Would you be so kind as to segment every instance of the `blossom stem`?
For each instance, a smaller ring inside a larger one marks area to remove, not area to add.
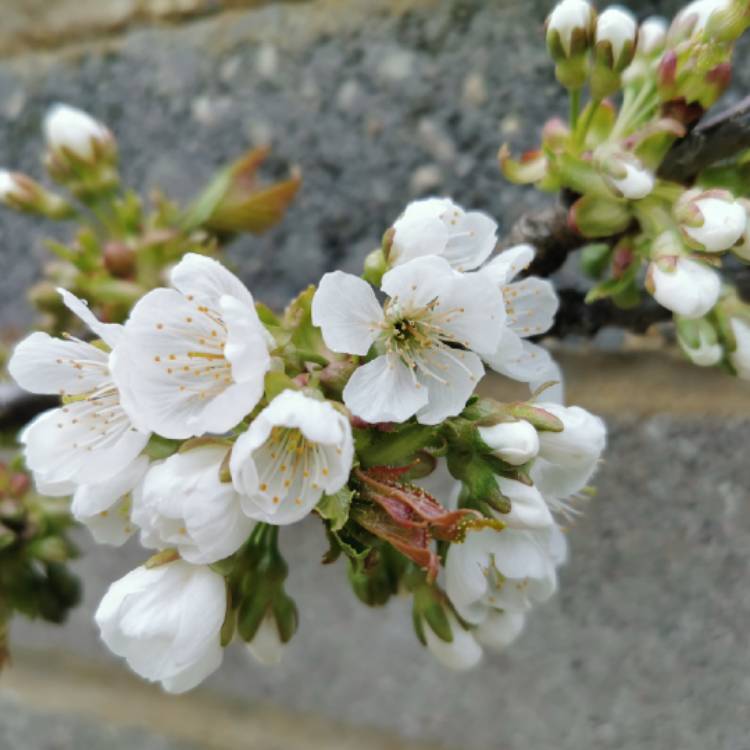
[[[570,112],[569,117],[571,130],[575,131],[578,121],[580,111],[581,95],[581,88],[571,89],[569,98],[570,106]]]

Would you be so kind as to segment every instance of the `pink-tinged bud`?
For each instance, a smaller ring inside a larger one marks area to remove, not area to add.
[[[544,126],[542,133],[542,142],[545,147],[556,151],[564,148],[568,142],[570,135],[570,130],[567,124],[558,116],[547,121]]]
[[[721,289],[720,277],[715,271],[704,264],[688,258],[676,257],[662,257],[652,262],[649,268],[646,287],[661,305],[686,318],[690,319],[703,317],[712,309],[718,300]]]
[[[663,56],[660,62],[658,70],[658,81],[661,88],[668,89],[674,86],[676,81],[676,75],[678,59],[675,50],[668,50]]]
[[[737,38],[743,30],[741,23],[743,11],[737,7],[743,3],[735,3],[731,0],[694,0],[679,12],[675,18],[670,31],[670,37],[675,41],[706,36],[715,39],[729,40]]]
[[[728,191],[718,190],[701,191],[696,190],[685,193],[675,207],[675,215],[681,222],[681,228],[687,242],[695,249],[706,252],[715,253],[727,251],[740,242],[744,236],[748,223],[747,210]]]
[[[541,150],[529,151],[525,152],[519,160],[512,159],[507,145],[503,145],[499,151],[498,158],[501,171],[507,180],[516,184],[529,184],[538,182],[544,179],[548,173],[548,161]]]

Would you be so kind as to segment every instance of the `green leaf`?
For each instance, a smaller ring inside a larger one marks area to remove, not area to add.
[[[268,401],[272,401],[275,397],[284,391],[289,389],[294,390],[299,390],[299,386],[288,376],[284,372],[272,371],[266,374],[265,379],[265,394]]]
[[[344,526],[348,520],[351,503],[354,494],[346,485],[336,493],[329,495],[324,495],[318,504],[316,510],[320,516],[329,522],[329,528],[334,532],[340,531]]]

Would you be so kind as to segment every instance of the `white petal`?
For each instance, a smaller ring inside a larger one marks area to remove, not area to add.
[[[143,450],[150,436],[134,429],[123,412],[113,409],[109,424],[102,423],[103,417],[96,414],[87,401],[78,401],[61,408],[48,411],[37,417],[25,428],[20,437],[25,447],[26,462],[30,469],[41,474],[50,482],[60,482],[93,483],[109,479],[127,466]]]
[[[381,289],[404,310],[422,309],[434,300],[442,301],[445,294],[452,286],[458,275],[444,258],[432,255],[418,258],[390,270],[382,278]]]
[[[479,271],[489,278],[493,283],[499,287],[505,286],[519,273],[527,268],[533,260],[535,255],[535,249],[530,245],[519,245],[503,251],[496,256]]]
[[[161,684],[166,692],[173,694],[181,694],[193,689],[219,668],[223,659],[223,649],[218,641],[210,645],[196,662],[173,676],[161,680]]]
[[[444,290],[438,301],[435,312],[437,317],[442,313],[444,317],[438,318],[443,328],[449,332],[466,347],[481,354],[490,354],[496,350],[502,338],[506,320],[505,303],[499,289],[480,273],[455,274],[449,287]]]
[[[277,624],[273,616],[267,615],[261,623],[253,638],[247,645],[249,653],[260,663],[269,666],[275,665],[281,662],[286,645],[281,640]]]
[[[83,300],[77,297],[65,289],[59,288],[58,291],[62,297],[65,306],[87,325],[93,333],[94,333],[111,348],[114,348],[121,338],[123,334],[123,326],[118,324],[109,324],[100,322],[91,311],[87,303]]]
[[[521,353],[508,356],[505,351],[500,350],[491,356],[484,356],[485,361],[496,371],[520,382],[532,382],[543,381],[551,373],[555,372],[555,363],[548,351],[540,346],[527,341],[522,341]]]
[[[507,514],[498,514],[498,518],[512,528],[529,529],[542,529],[551,527],[555,522],[542,495],[537,487],[526,485],[520,482],[503,477],[498,477],[497,479],[500,490],[511,502],[511,512]]]
[[[343,393],[344,402],[353,414],[370,423],[394,421],[403,422],[412,416],[428,402],[428,390],[416,381],[410,369],[397,357],[383,355],[358,368],[347,383]]]
[[[497,652],[502,651],[514,642],[522,633],[525,623],[526,615],[520,612],[509,612],[491,611],[483,622],[477,628],[475,632],[477,638],[481,644]]]
[[[458,415],[465,407],[466,403],[484,374],[484,368],[479,357],[474,352],[455,349],[435,349],[423,355],[419,360],[438,377],[430,377],[419,371],[418,378],[429,394],[427,402],[417,413],[417,418],[420,423],[429,425],[438,424],[449,417]]]
[[[109,379],[108,354],[85,342],[74,340],[63,340],[51,337],[44,332],[35,332],[23,340],[16,346],[8,366],[9,373],[21,387],[32,393],[76,395],[96,390],[104,379]]]
[[[471,633],[464,629],[452,613],[446,612],[450,624],[453,638],[451,642],[444,641],[436,635],[425,622],[424,633],[428,648],[438,661],[446,667],[459,671],[464,671],[472,668],[478,664],[482,657],[482,650]]]
[[[504,294],[508,316],[508,325],[521,337],[535,336],[544,333],[549,330],[552,326],[559,307],[559,299],[552,284],[548,281],[533,276],[505,287]]]
[[[389,260],[392,265],[400,265],[416,258],[428,255],[442,255],[448,243],[450,229],[440,217],[455,205],[448,198],[427,198],[410,203],[393,226],[394,234]]]
[[[265,375],[271,367],[271,357],[269,351],[269,335],[260,321],[254,306],[247,306],[235,297],[225,296],[218,302],[227,331],[224,355],[232,365],[232,377],[238,383],[246,384],[254,383],[258,391],[257,403],[262,394]]]
[[[193,253],[186,253],[179,264],[173,268],[170,274],[170,279],[173,286],[185,296],[193,295],[198,301],[216,304],[221,297],[225,295],[232,296],[248,307],[254,307],[254,300],[246,286],[233,274],[217,261],[211,258]]]
[[[367,282],[353,275],[337,271],[323,276],[315,293],[312,304],[312,323],[321,329],[325,343],[334,352],[364,355],[368,352],[379,331],[379,327],[383,319],[383,311],[375,296],[373,289]]]
[[[107,510],[125,495],[132,491],[144,476],[149,465],[149,459],[145,456],[139,456],[119,473],[106,481],[95,484],[86,484],[79,486],[74,495],[71,507],[71,511],[77,518],[91,516]]]
[[[463,272],[473,270],[482,264],[494,250],[497,244],[497,224],[492,218],[481,212],[476,211],[467,213],[458,221],[444,251],[444,256],[456,270]]]

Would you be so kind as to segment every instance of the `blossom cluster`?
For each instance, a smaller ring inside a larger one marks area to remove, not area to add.
[[[500,153],[501,168],[508,179],[520,183],[532,183],[543,190],[567,190],[572,197],[568,218],[569,226],[582,237],[584,270],[598,281],[586,297],[589,302],[607,298],[623,308],[638,306],[643,289],[673,314],[683,351],[694,363],[703,366],[720,365],[738,377],[748,378],[750,307],[740,301],[731,285],[721,280],[722,257],[731,254],[742,263],[750,262],[750,195],[743,165],[747,155],[738,153],[735,162],[707,169],[680,182],[661,172],[665,159],[676,141],[687,134],[730,85],[734,44],[750,24],[750,7],[745,0],[695,0],[682,9],[671,22],[654,16],[638,24],[632,13],[617,5],[598,14],[589,0],[561,0],[547,21],[547,44],[560,82],[569,90],[571,107],[569,123],[553,117],[544,127],[541,147],[515,161],[504,146]],[[581,109],[582,91],[588,86],[589,102]],[[623,95],[619,107],[609,97]]]
[[[30,392],[59,395],[61,404],[35,418],[20,434],[25,460],[41,493],[72,497],[71,511],[99,542],[118,545],[135,535],[153,557],[110,587],[95,614],[103,641],[139,674],[173,692],[190,690],[220,666],[226,645],[238,637],[260,661],[275,662],[297,629],[298,612],[284,585],[289,572],[278,545],[279,529],[315,515],[324,525],[331,546],[326,562],[345,556],[354,593],[369,605],[381,604],[399,590],[412,594],[416,635],[442,662],[460,669],[476,664],[483,648],[505,647],[520,633],[527,611],[553,594],[567,547],[559,525],[576,512],[575,499],[587,488],[605,446],[604,422],[579,407],[563,407],[560,370],[545,348],[532,341],[550,328],[559,303],[550,282],[523,275],[535,252],[521,245],[495,255],[497,226],[487,214],[465,210],[445,197],[410,203],[367,262],[363,278],[335,270],[301,293],[280,316],[256,300],[244,284],[213,257],[189,252],[168,271],[167,284],[142,295],[123,324],[101,321],[83,300],[60,288],[62,302],[90,331],[80,338],[35,332],[16,346],[8,368],[17,383]],[[475,393],[488,368],[531,386],[529,401],[502,403]]]

